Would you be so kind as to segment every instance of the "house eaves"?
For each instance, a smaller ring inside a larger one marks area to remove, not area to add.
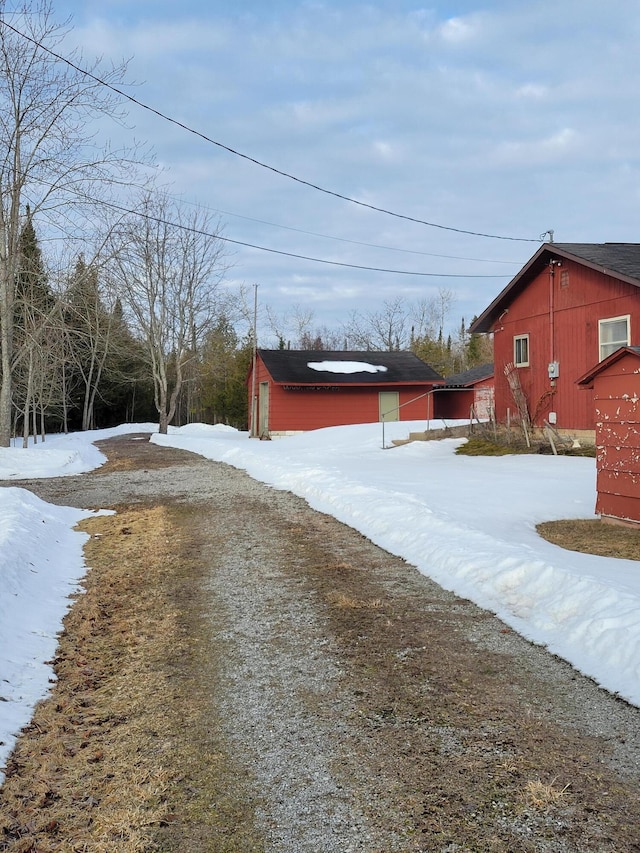
[[[640,244],[618,243],[590,244],[581,244],[545,243],[493,301],[472,324],[469,329],[469,333],[490,332],[503,313],[507,311],[514,300],[541,271],[553,260],[569,260],[634,286],[640,287]]]
[[[596,375],[610,366],[614,364],[623,357],[629,353],[640,358],[640,346],[623,346],[616,350],[607,357],[593,367],[582,376],[576,380],[576,384],[587,387],[591,386]]]

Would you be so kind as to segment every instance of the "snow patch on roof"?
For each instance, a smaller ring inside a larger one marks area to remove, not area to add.
[[[386,372],[388,367],[381,365],[374,365],[366,362],[348,361],[324,361],[320,362],[308,362],[306,366],[313,370],[339,374],[352,374],[362,372],[371,373]]]

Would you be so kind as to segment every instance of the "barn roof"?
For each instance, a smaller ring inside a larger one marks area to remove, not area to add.
[[[443,379],[434,369],[410,352],[299,350],[279,350],[259,349],[258,352],[274,381],[280,383],[321,385],[325,384],[334,386],[339,384],[362,385],[438,382]]]
[[[580,385],[590,386],[597,374],[606,369],[610,366],[615,363],[621,358],[628,354],[636,356],[640,358],[640,346],[622,346],[593,367],[575,382]]]
[[[442,387],[447,388],[463,388],[492,377],[494,373],[494,367],[493,363],[489,363],[480,365],[463,372],[446,377],[445,381]]]
[[[579,243],[547,243],[542,246],[488,307],[471,325],[469,332],[489,332],[500,315],[525,288],[536,275],[553,260],[571,260],[640,288],[640,243],[603,243],[599,244]]]

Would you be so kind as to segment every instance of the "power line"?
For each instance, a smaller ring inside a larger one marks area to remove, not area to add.
[[[185,231],[240,246],[278,255],[327,265],[344,267],[359,270],[407,276],[468,279],[495,279],[511,277],[506,275],[462,274],[440,273],[406,270],[391,269],[329,260],[285,251],[250,243],[227,237],[217,233],[213,233],[177,222],[153,215],[145,211],[136,210],[112,201],[102,200],[101,204],[121,213],[136,216]],[[46,181],[41,179],[37,182],[50,186]],[[87,200],[93,200],[86,196],[81,196]]]
[[[330,265],[344,267],[361,270],[402,275],[409,275],[413,276],[466,279],[477,278],[489,279],[508,278],[511,276],[503,275],[452,274],[448,273],[418,272],[407,270],[398,270],[374,267],[316,258],[299,254],[264,247],[220,236],[219,239],[239,245],[288,257]]]
[[[330,235],[320,233],[246,216],[226,211],[210,208],[214,212],[227,216],[235,217],[249,221],[303,234],[365,247],[410,254],[448,259],[471,261],[479,263],[490,263],[519,266],[518,262],[483,258],[483,259],[459,256],[455,256],[387,246]]]
[[[124,213],[142,217],[160,224],[167,225],[207,237],[240,246],[291,258],[328,265],[366,271],[410,276],[465,279],[490,279],[506,278],[510,276],[499,275],[455,274],[402,270],[374,267],[318,258],[271,248],[234,239],[155,216],[147,212],[142,213],[114,203],[106,201],[102,204]]]
[[[399,213],[361,201],[305,180],[261,161],[219,142],[204,134],[148,105],[77,65],[67,58],[49,48],[5,21],[1,21],[7,28],[60,61],[65,63],[80,73],[100,84],[139,107],[219,148],[269,171],[320,192],[353,204],[400,219],[438,229],[472,236],[509,241],[539,243],[540,239],[506,236],[474,231],[440,224]]]

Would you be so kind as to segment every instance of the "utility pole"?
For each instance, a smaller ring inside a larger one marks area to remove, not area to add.
[[[257,317],[258,295],[258,284],[254,284],[254,309],[252,334],[253,342],[252,367],[251,400],[250,423],[250,437],[257,437],[257,432],[256,426],[257,412],[256,387],[257,353]]]

